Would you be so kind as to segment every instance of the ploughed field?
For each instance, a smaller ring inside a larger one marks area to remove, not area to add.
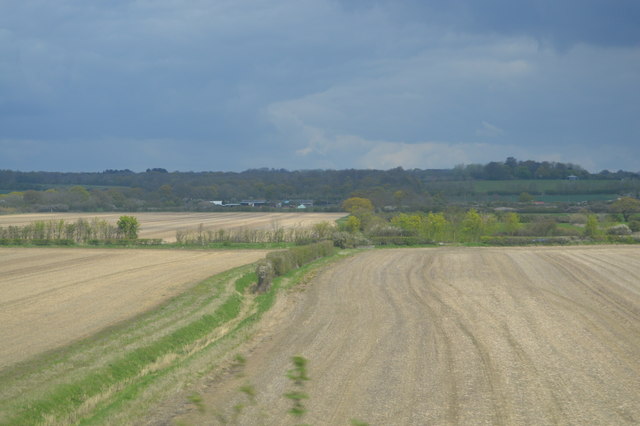
[[[202,251],[156,250],[135,250],[48,248],[0,248],[0,343],[0,369],[43,352],[91,335],[107,327],[145,311],[178,294],[187,287],[215,274],[234,267],[254,262],[266,255],[265,250]]]
[[[82,218],[89,220],[96,218],[115,224],[121,215],[130,215],[135,216],[140,224],[139,238],[145,238],[162,239],[167,242],[176,242],[176,231],[194,231],[202,224],[204,230],[212,230],[263,229],[305,227],[325,221],[332,222],[344,216],[346,213],[269,213],[253,212],[175,213],[169,212],[157,213],[138,212],[134,213],[38,213],[7,215],[0,215],[0,227],[23,226],[36,221],[63,220],[70,222]]]
[[[293,388],[284,373],[291,368],[290,356],[301,355],[309,360],[308,371],[311,380],[305,383],[307,413],[304,423],[328,425],[349,424],[352,418],[374,424],[414,425],[475,424],[616,424],[640,424],[640,248],[627,245],[559,248],[456,248],[371,250],[345,260],[317,275],[304,289],[281,300],[266,317],[261,337],[252,345],[243,376],[210,381],[202,390],[202,406],[209,408],[204,414],[186,401],[165,419],[152,419],[150,423],[216,424],[216,412],[247,401],[237,389],[248,381],[257,391],[258,408],[248,407],[238,423],[250,424],[294,422],[286,413],[292,403],[281,395]]]

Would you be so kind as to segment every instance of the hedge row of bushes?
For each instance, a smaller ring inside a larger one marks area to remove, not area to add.
[[[435,244],[435,242],[431,240],[422,237],[416,236],[373,236],[368,238],[371,242],[371,243],[377,246],[392,245],[402,246],[405,245],[409,246],[414,245],[420,245]]]
[[[369,246],[373,243],[367,238],[359,233],[352,233],[343,231],[339,231],[332,234],[333,244],[336,247],[344,249],[351,248],[355,248]]]
[[[608,242],[614,243],[629,244],[636,244],[640,243],[640,237],[633,235],[607,235],[604,239]]]
[[[41,246],[60,245],[67,246],[74,245],[76,241],[69,239],[37,239],[5,238],[0,238],[0,246],[15,246],[32,245]]]
[[[96,240],[89,240],[88,243],[89,245],[100,246],[114,246],[141,245],[148,246],[163,245],[163,239],[133,239],[135,240],[127,239],[116,239],[100,240],[94,239]]]
[[[23,246],[27,245],[44,246],[71,246],[76,245],[76,241],[69,239],[27,239],[17,238],[13,239],[9,238],[0,238],[0,246]],[[162,239],[137,239],[133,240],[123,239],[107,239],[105,240],[94,239],[86,241],[86,244],[93,246],[117,246],[140,245],[149,246],[162,245],[163,243]]]
[[[285,250],[268,253],[265,259],[259,263],[255,270],[258,277],[257,291],[262,292],[268,290],[274,277],[281,276],[294,269],[320,258],[328,256],[334,253],[335,249],[332,241],[324,241],[316,243],[302,246],[293,247]]]
[[[482,236],[480,242],[487,245],[502,246],[511,246],[534,245],[561,245],[574,243],[576,241],[574,238],[561,236],[557,237],[533,237],[511,236]]]
[[[640,237],[632,235],[603,235],[602,237],[593,239],[561,236],[562,237],[530,237],[508,236],[486,236],[481,238],[482,244],[497,246],[512,246],[535,245],[560,245],[573,244],[583,242],[598,241],[602,241],[610,243],[627,244],[636,244],[640,243]]]
[[[41,241],[52,240],[60,241],[65,240],[71,240],[78,243],[85,243],[93,239],[104,240],[126,239],[126,235],[117,227],[99,218],[95,218],[91,220],[86,220],[81,218],[73,222],[67,222],[61,220],[38,221],[22,226],[16,226],[0,227],[0,239],[19,240],[27,240],[32,241],[28,244],[34,244],[37,240]]]

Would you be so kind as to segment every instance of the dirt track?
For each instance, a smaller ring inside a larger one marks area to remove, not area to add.
[[[169,421],[190,424],[216,424],[213,408],[228,410],[240,400],[238,386],[249,381],[258,391],[259,408],[247,411],[240,423],[284,424],[289,403],[281,395],[291,387],[283,374],[291,367],[290,356],[299,354],[309,359],[308,413],[304,421],[311,424],[346,425],[354,418],[376,425],[487,424],[507,425],[526,424],[640,424],[640,249],[636,247],[589,247],[585,248],[477,248],[378,250],[365,252],[319,274],[302,293],[291,294],[270,313],[263,332],[248,358],[245,378],[228,377],[201,390],[208,412],[202,415],[192,405],[188,412]]]
[[[303,213],[297,212],[287,213],[234,212],[210,213],[143,213],[39,213],[7,215],[0,215],[0,226],[23,226],[36,221],[62,220],[74,221],[81,217],[88,220],[99,218],[115,224],[121,215],[134,215],[140,223],[140,238],[159,238],[169,242],[176,242],[176,231],[196,230],[201,223],[205,229],[209,230],[246,228],[251,229],[270,229],[276,226],[286,228],[290,228],[298,226],[308,226],[325,221],[332,222],[344,216],[346,213]]]
[[[0,248],[0,343],[0,368],[28,358],[42,351],[58,347],[80,338],[88,336],[108,326],[138,314],[181,292],[186,287],[222,271],[258,260],[267,252],[258,250],[208,251],[84,249],[18,248]]]

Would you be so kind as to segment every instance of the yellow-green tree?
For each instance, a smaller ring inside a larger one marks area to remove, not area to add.
[[[593,214],[588,215],[584,230],[584,236],[591,238],[596,238],[601,234],[599,229],[597,216]]]
[[[483,220],[481,215],[476,210],[472,208],[466,213],[462,222],[462,235],[465,240],[475,242],[479,240],[483,232]]]
[[[509,212],[505,214],[503,221],[504,223],[504,230],[506,234],[511,235],[515,235],[521,227],[520,217],[517,213],[513,212]]]
[[[359,229],[367,229],[373,219],[374,206],[370,200],[366,198],[356,197],[351,197],[343,202],[342,205],[343,209],[359,220]]]
[[[374,208],[373,204],[370,200],[366,198],[356,197],[352,197],[345,200],[342,204],[342,208],[346,211],[352,214],[356,214],[368,213],[373,212]]]
[[[488,235],[492,234],[496,231],[497,225],[497,219],[495,215],[491,213],[481,215],[482,221],[482,235]]]
[[[436,213],[430,212],[426,218],[426,237],[434,241],[442,241],[446,239],[446,236],[450,226],[450,224],[445,217],[443,213]]]
[[[417,214],[411,215],[402,213],[390,219],[392,224],[399,227],[408,233],[414,235],[420,235],[424,233],[425,227],[425,223],[424,216]]]
[[[132,216],[121,216],[117,223],[118,228],[127,239],[137,239],[139,227],[139,224],[136,217]]]
[[[361,226],[361,222],[359,218],[355,216],[349,216],[344,223],[342,227],[342,228],[348,232],[354,233],[360,230]]]

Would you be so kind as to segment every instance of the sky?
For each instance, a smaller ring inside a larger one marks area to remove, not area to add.
[[[502,161],[510,156],[523,160],[570,162],[595,172],[605,169],[640,171],[640,1],[636,0],[195,0],[0,0],[0,170],[97,171],[128,168],[137,172],[156,167],[184,171],[239,171],[251,168],[328,169],[452,168],[456,165]]]

